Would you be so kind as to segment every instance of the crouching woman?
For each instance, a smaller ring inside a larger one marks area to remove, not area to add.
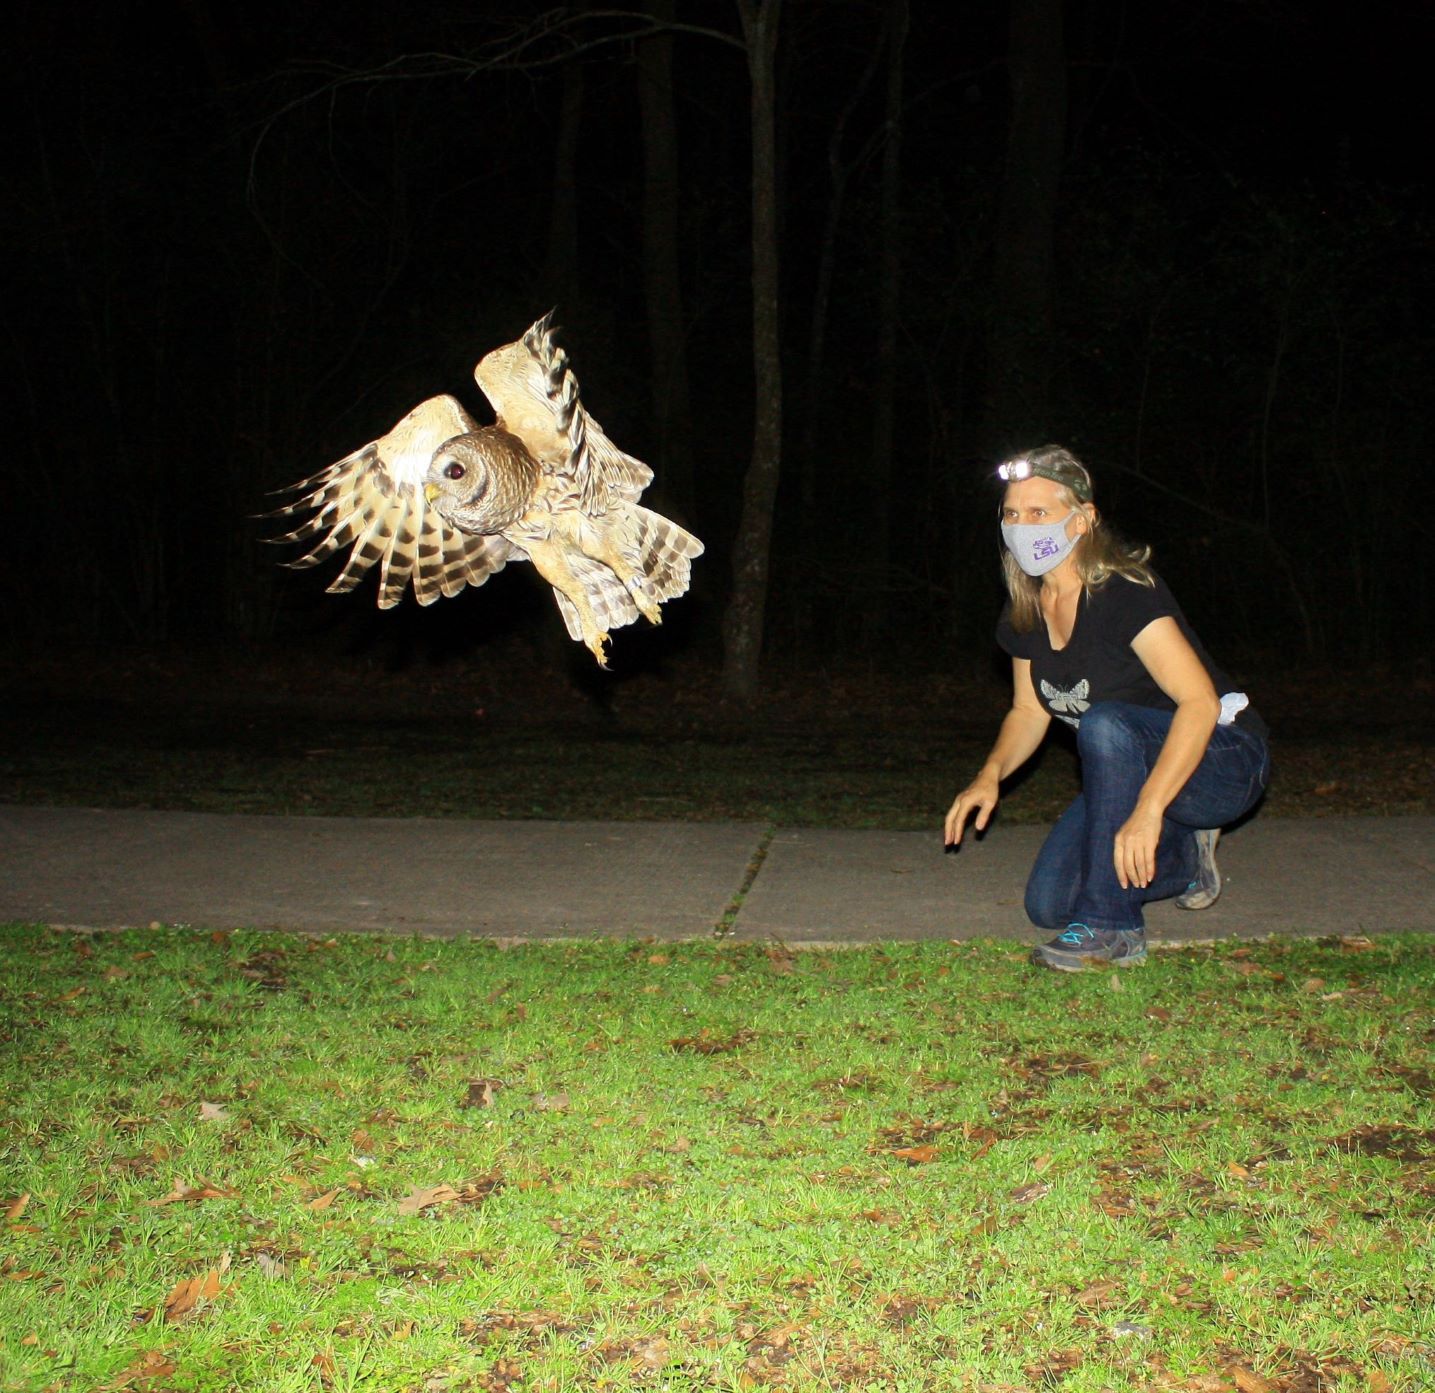
[[[1250,703],[1211,660],[1166,585],[1148,564],[1149,548],[1131,546],[1110,533],[1094,503],[1091,476],[1073,453],[1054,444],[1006,461],[997,472],[1006,485],[1000,511],[1008,601],[997,628],[997,640],[1012,659],[1013,700],[991,752],[975,779],[957,795],[944,821],[945,843],[959,845],[967,819],[984,830],[999,800],[1001,783],[1037,752],[1054,718],[1076,728],[1082,790],[1056,823],[1039,853],[1026,888],[1025,911],[1036,926],[1060,931],[1031,955],[1038,965],[1071,972],[1104,962],[1126,967],[1145,959],[1144,903],[1174,897],[1181,908],[1200,909],[1213,905],[1222,887],[1214,853],[1221,828],[1245,814],[1260,798],[1270,774],[1265,725]]]

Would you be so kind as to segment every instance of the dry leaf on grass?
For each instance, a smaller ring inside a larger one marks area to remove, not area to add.
[[[223,1290],[221,1279],[230,1264],[230,1257],[226,1252],[217,1267],[209,1269],[198,1276],[178,1281],[161,1307],[163,1319],[170,1322],[175,1322],[191,1317],[202,1305],[214,1301]]]
[[[713,1055],[731,1052],[750,1042],[756,1038],[756,1032],[748,1029],[742,1029],[727,1037],[716,1037],[706,1030],[694,1037],[680,1037],[669,1040],[669,1046],[675,1050],[696,1053],[704,1055]]]
[[[560,1112],[568,1110],[570,1106],[570,1098],[568,1092],[558,1092],[552,1094],[540,1093],[533,1096],[533,1107],[539,1111],[547,1111]]]
[[[414,1216],[428,1208],[457,1200],[459,1196],[458,1191],[445,1183],[434,1186],[420,1188],[413,1191],[399,1202],[397,1213],[402,1216]]]
[[[9,1204],[4,1215],[5,1220],[12,1222],[21,1218],[28,1206],[31,1196],[27,1191]]]
[[[464,1108],[484,1108],[492,1106],[499,1090],[505,1086],[503,1080],[484,1078],[469,1081],[465,1098],[460,1106]]]
[[[1275,1386],[1268,1380],[1243,1366],[1234,1365],[1229,1368],[1228,1373],[1242,1393],[1275,1393]]]
[[[465,1181],[457,1188],[443,1183],[433,1186],[416,1189],[398,1202],[398,1215],[409,1217],[417,1215],[427,1209],[452,1203],[469,1204],[480,1202],[505,1185],[502,1175],[495,1173],[470,1181]]]
[[[211,1102],[201,1101],[199,1105],[200,1121],[222,1122],[230,1120],[226,1110],[226,1105]]]
[[[341,1187],[328,1191],[311,1200],[306,1202],[306,1207],[312,1210],[324,1210],[329,1208],[336,1197],[341,1191]]]
[[[889,1153],[895,1158],[904,1161],[911,1165],[924,1164],[935,1160],[938,1154],[938,1150],[935,1146],[927,1144],[896,1148]]]
[[[1010,1192],[1009,1197],[1014,1204],[1025,1204],[1033,1202],[1049,1193],[1052,1187],[1050,1183],[1039,1181],[1034,1181],[1019,1187]]]
[[[162,1351],[152,1350],[144,1353],[122,1372],[110,1383],[101,1386],[100,1393],[119,1393],[123,1390],[132,1390],[136,1393],[143,1393],[157,1380],[167,1378],[177,1371],[177,1366]]]
[[[148,1207],[159,1207],[174,1203],[195,1203],[214,1198],[238,1198],[238,1192],[221,1187],[207,1181],[201,1177],[196,1185],[190,1187],[177,1177],[173,1181],[171,1192],[157,1199],[143,1202]]]

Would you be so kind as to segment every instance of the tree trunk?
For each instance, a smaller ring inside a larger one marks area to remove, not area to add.
[[[657,467],[667,508],[680,521],[692,521],[695,473],[692,451],[688,370],[679,260],[679,184],[672,72],[673,37],[670,30],[647,37],[638,44],[638,74],[644,146],[644,206],[643,229],[644,285],[649,336]],[[672,26],[675,0],[648,0],[647,10],[657,24]]]
[[[753,453],[744,481],[743,504],[733,551],[733,586],[723,624],[724,658],[722,685],[725,695],[739,701],[750,702],[757,694],[769,573],[773,516],[781,463],[782,389],[779,344],[779,279],[775,153],[775,55],[781,0],[737,0],[745,41],[751,84],[752,165],[752,287],[755,402]]]
[[[854,156],[843,158],[843,142],[850,119],[870,87],[881,59],[881,43],[873,43],[862,75],[848,90],[847,98],[830,131],[827,153],[830,192],[817,254],[817,266],[806,357],[806,380],[802,414],[802,430],[798,453],[798,556],[804,579],[795,598],[795,621],[798,644],[804,644],[810,637],[816,597],[808,581],[817,566],[824,529],[819,526],[819,481],[828,459],[822,448],[825,422],[825,350],[832,289],[838,260],[838,236],[843,218],[847,185],[854,169],[866,159],[872,140],[864,141]]]
[[[1052,352],[1052,294],[1054,223],[1065,138],[1067,107],[1067,78],[1063,28],[1063,0],[1010,0],[1009,67],[1011,106],[1006,165],[999,210],[994,267],[983,449],[1001,454],[1014,445],[1032,443],[1047,431],[1047,400]]]
[[[879,633],[887,617],[887,574],[891,559],[890,499],[893,481],[893,455],[897,369],[897,339],[901,284],[901,152],[904,50],[909,26],[908,0],[890,0],[887,42],[888,76],[880,209],[876,355],[871,447],[865,486],[868,493],[871,560],[877,583],[870,588],[865,609],[867,638],[870,642]]]

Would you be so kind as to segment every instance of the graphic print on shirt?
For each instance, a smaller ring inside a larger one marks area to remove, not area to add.
[[[1040,681],[1041,692],[1053,714],[1059,719],[1078,729],[1080,724],[1080,714],[1086,711],[1091,704],[1089,700],[1090,684],[1088,679],[1083,678],[1068,690],[1055,686],[1044,679]]]

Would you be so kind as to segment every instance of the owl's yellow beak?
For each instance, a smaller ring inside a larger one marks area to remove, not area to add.
[[[436,484],[432,483],[428,483],[424,487],[423,493],[426,500],[430,503],[434,503],[439,495],[440,490]]]

